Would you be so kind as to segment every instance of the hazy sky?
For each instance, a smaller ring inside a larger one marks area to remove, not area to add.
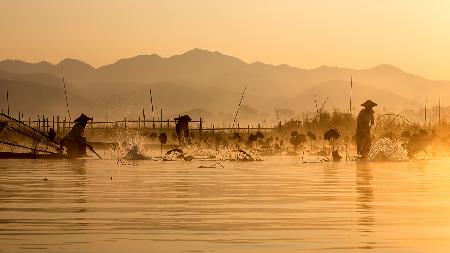
[[[140,0],[0,0],[0,60],[9,58],[33,61],[47,60],[54,63],[68,57],[80,59],[96,66],[112,62],[120,58],[156,53],[165,56],[182,53],[196,47],[236,56],[248,62],[259,61],[274,64],[284,63],[301,68],[314,68],[324,65],[358,68],[369,68],[381,63],[391,64],[413,73],[432,79],[450,79],[450,1],[403,0],[378,0],[374,1],[356,0],[312,0],[308,1],[294,0],[253,1],[235,0],[164,0],[158,1]]]

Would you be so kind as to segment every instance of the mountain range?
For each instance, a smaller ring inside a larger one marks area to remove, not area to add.
[[[350,79],[353,85],[352,94],[354,113],[360,109],[359,104],[367,99],[372,99],[378,103],[380,109],[397,111],[404,109],[416,109],[423,106],[425,100],[437,102],[440,97],[443,105],[447,105],[444,101],[450,101],[450,82],[429,80],[413,74],[407,73],[391,65],[379,65],[369,69],[360,70],[326,66],[308,70],[284,65],[272,65],[259,62],[247,63],[235,57],[200,49],[194,49],[182,54],[165,58],[155,54],[138,56],[118,60],[114,63],[95,68],[85,62],[75,59],[65,59],[57,64],[46,62],[30,63],[18,60],[4,60],[0,62],[0,94],[5,94],[8,89],[10,96],[9,103],[13,112],[22,112],[32,117],[39,114],[58,115],[65,115],[66,109],[62,78],[64,78],[68,94],[69,105],[74,114],[84,112],[102,120],[108,114],[111,119],[141,115],[143,107],[151,116],[150,93],[151,88],[156,116],[162,107],[165,115],[176,115],[197,108],[203,109],[196,111],[207,115],[197,115],[205,117],[215,114],[234,115],[244,87],[248,86],[242,102],[259,111],[262,117],[274,117],[274,108],[289,109],[298,112],[315,110],[314,96],[320,105],[327,99],[324,108],[348,110],[350,93]],[[4,95],[0,95],[2,109],[7,107]]]

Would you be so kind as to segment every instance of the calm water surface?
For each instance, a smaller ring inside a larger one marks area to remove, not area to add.
[[[276,157],[260,162],[246,163],[224,162],[225,168],[198,168],[199,165],[210,165],[214,162],[168,162],[140,161],[133,165],[120,166],[113,160],[50,161],[0,160],[0,252],[450,252],[450,159],[409,162],[363,163],[352,162],[309,164],[292,157]]]

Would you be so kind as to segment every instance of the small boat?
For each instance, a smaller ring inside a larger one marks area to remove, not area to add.
[[[0,152],[0,159],[68,159],[68,156],[64,154],[53,153],[49,154],[35,153],[26,153],[6,152]]]
[[[56,134],[52,128],[47,134],[3,113],[0,113],[0,145],[11,148],[11,152],[0,151],[0,159],[65,159],[69,158],[73,159],[86,157],[86,148],[89,148],[97,157],[101,159],[101,157],[86,140],[83,136],[84,130],[88,120],[93,120],[83,114],[75,120],[76,124],[73,126],[71,131],[60,141],[55,140]],[[13,152],[13,149],[21,150],[23,152]],[[65,148],[65,154],[63,152]],[[2,148],[1,150],[6,150]]]

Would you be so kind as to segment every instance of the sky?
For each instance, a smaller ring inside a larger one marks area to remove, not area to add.
[[[409,72],[431,79],[450,79],[450,1],[425,0],[379,0],[375,1],[357,0],[172,0],[152,1],[148,0],[0,0],[0,59],[18,59],[33,62],[45,60],[56,63],[65,58],[77,58],[96,67],[136,55],[156,53],[164,57],[182,53],[193,48],[199,48],[235,56],[249,63],[259,61],[275,65],[284,64],[302,68],[311,69],[325,65],[361,69],[370,68],[379,64],[390,64]]]

